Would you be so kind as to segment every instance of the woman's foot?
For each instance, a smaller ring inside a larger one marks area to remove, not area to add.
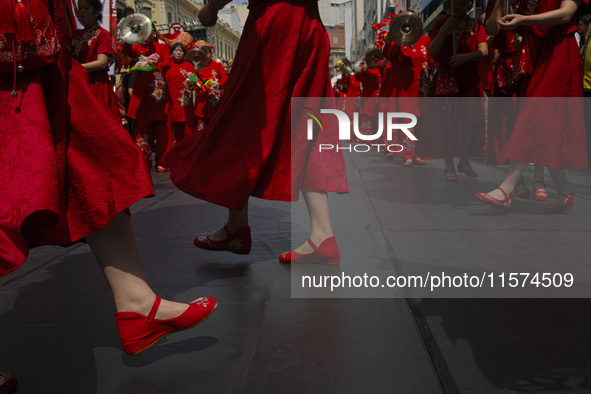
[[[546,185],[541,181],[534,181],[532,187],[534,191],[534,199],[539,201],[543,201],[547,200],[548,196],[548,191],[547,193]]]
[[[471,177],[477,177],[480,175],[472,169],[471,165],[467,160],[466,162],[462,162],[458,164],[457,168],[458,172],[464,173],[466,176]]]
[[[279,254],[279,261],[284,264],[301,263],[339,264],[340,260],[340,253],[334,235],[324,239],[321,243],[315,243],[311,238],[305,243],[293,251],[285,253]]]
[[[412,167],[414,163],[413,164],[413,159],[408,159],[404,162],[404,166],[407,167]]]
[[[456,184],[459,180],[459,179],[455,170],[456,169],[447,169],[444,171],[445,179],[448,182],[456,182]]]
[[[162,318],[158,317],[158,312],[166,307],[160,297],[156,297],[148,313],[144,313],[132,311],[116,312],[115,315],[117,327],[122,346],[127,353],[132,355],[137,354],[151,347],[161,339],[170,334],[191,328],[205,321],[214,311],[217,307],[217,303],[215,299],[208,297],[202,297],[188,304],[182,304],[185,311],[170,318]],[[160,316],[165,315],[161,312]]]
[[[202,249],[217,251],[229,251],[238,254],[247,254],[250,252],[252,243],[250,227],[242,227],[232,232],[227,224],[221,229],[209,236],[200,236],[194,239],[194,245]]]
[[[417,165],[425,165],[427,161],[419,157],[417,157],[414,159],[414,163]]]
[[[562,193],[558,193],[554,199],[551,204],[545,206],[545,211],[549,213],[558,213],[570,208],[574,205],[574,196],[571,190],[570,194]]]
[[[524,181],[520,180],[517,184],[514,189],[514,193],[516,197],[525,198],[529,196],[531,194]]]
[[[512,208],[513,194],[507,194],[502,188],[498,188],[488,193],[477,193],[475,196],[482,201],[491,205],[500,207],[505,208]]]

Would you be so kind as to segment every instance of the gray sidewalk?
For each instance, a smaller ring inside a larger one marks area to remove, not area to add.
[[[252,199],[250,211],[254,250],[248,256],[202,251],[191,245],[195,235],[211,233],[222,225],[227,215],[224,209],[192,198],[175,189],[166,173],[153,173],[157,197],[140,201],[132,209],[134,227],[148,281],[160,296],[184,302],[206,295],[217,298],[220,308],[200,327],[168,337],[151,349],[134,357],[124,354],[117,337],[110,291],[87,246],[80,243],[69,248],[47,247],[35,249],[23,267],[0,281],[0,368],[19,377],[19,393],[450,393],[589,392],[591,388],[591,303],[589,299],[543,299],[548,293],[537,291],[535,299],[505,299],[504,292],[492,291],[482,300],[477,293],[465,293],[417,298],[412,289],[374,293],[340,291],[337,298],[316,298],[297,287],[296,274],[308,272],[326,275],[367,273],[405,275],[443,269],[450,273],[505,272],[568,267],[586,290],[591,262],[589,235],[591,171],[569,171],[575,194],[575,208],[560,215],[546,215],[532,199],[517,200],[510,213],[484,205],[473,197],[476,192],[492,190],[502,178],[507,167],[493,168],[479,158],[472,163],[480,178],[461,177],[458,185],[444,182],[442,161],[436,160],[423,167],[408,168],[377,153],[345,154],[352,194],[330,196],[332,220],[343,257],[340,267],[294,268],[278,264],[277,255],[304,241],[308,229],[307,215],[302,201],[292,204]],[[551,197],[555,193],[547,176]]]

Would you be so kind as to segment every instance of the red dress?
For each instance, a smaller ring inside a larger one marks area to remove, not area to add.
[[[170,67],[166,74],[166,80],[170,93],[172,103],[168,113],[168,126],[173,140],[171,144],[173,146],[177,142],[191,135],[194,129],[195,123],[195,105],[193,104],[192,91],[185,83],[187,79],[188,74],[196,74],[193,64],[183,60],[179,62],[173,59]]]
[[[168,151],[172,142],[172,137],[167,126],[167,115],[171,103],[169,91],[164,74],[170,66],[171,57],[168,45],[155,42],[148,44],[136,44],[132,46],[128,44],[124,44],[122,52],[127,56],[137,60],[140,56],[148,56],[158,52],[161,60],[157,65],[158,71],[150,72],[142,72],[136,75],[134,82],[132,95],[130,101],[127,116],[136,120],[136,140],[145,156],[148,166],[151,167],[152,161],[152,144],[155,137],[157,142],[155,159],[156,165],[164,168],[168,167],[163,158]]]
[[[522,84],[524,79],[525,57],[525,42],[518,50],[512,45],[516,35],[511,31],[499,31],[492,41],[492,48],[498,50],[499,54],[492,76],[492,89],[488,104],[487,152],[487,163],[495,165],[508,164],[504,152],[505,146],[514,125],[516,113],[516,102],[515,98],[522,94]],[[487,14],[486,19],[488,19],[494,8],[496,0],[492,0],[487,3]],[[518,7],[517,3],[514,8]]]
[[[242,209],[250,196],[273,200],[296,201],[300,190],[314,190],[347,192],[348,188],[342,154],[326,155],[313,150],[315,141],[306,141],[307,151],[294,151],[292,144],[291,111],[290,101],[292,97],[333,97],[328,65],[330,45],[326,31],[321,21],[316,1],[294,0],[287,2],[272,0],[250,1],[250,10],[233,66],[219,109],[204,130],[180,142],[167,157],[173,182],[182,190],[196,197],[236,210]],[[321,133],[319,138],[330,138],[330,133]],[[303,133],[292,135],[298,142]]]
[[[429,99],[422,101],[425,105],[421,110],[424,119],[417,124],[417,137],[420,142],[417,146],[417,153],[421,156],[429,156],[433,158],[447,158],[457,156],[473,156],[482,155],[485,142],[484,117],[484,104],[482,100],[483,92],[480,81],[476,62],[468,62],[458,67],[453,67],[448,64],[453,53],[453,35],[449,34],[446,38],[439,54],[435,59],[439,65],[432,82],[429,93],[430,97],[477,97],[479,99],[449,100],[456,105],[449,105],[443,109],[442,101]],[[469,53],[477,50],[479,44],[487,42],[487,36],[483,26],[477,19],[465,16],[456,29],[457,53]],[[436,37],[449,15],[437,20],[434,25],[432,36]]]
[[[82,64],[91,62],[97,60],[99,54],[105,54],[110,57],[114,54],[112,39],[108,31],[96,25],[96,26],[87,30],[81,29],[74,32],[70,46],[73,58]],[[92,89],[111,111],[117,120],[121,119],[116,97],[106,69],[101,71],[89,72],[89,83]]]
[[[220,91],[215,91],[210,88],[206,88],[206,91],[199,92],[196,96],[195,114],[205,125],[209,122],[217,109],[217,103],[214,105],[212,101],[219,100],[224,93]],[[209,63],[204,69],[197,72],[198,76],[205,85],[209,81],[214,81],[220,83],[222,91],[228,79],[228,75],[225,70],[222,64],[211,59]]]
[[[398,46],[393,42],[384,46],[383,51],[385,57],[389,62],[389,75],[385,78],[384,82],[387,86],[382,85],[381,93],[385,95],[384,97],[393,97],[404,98],[401,100],[392,99],[387,101],[388,108],[394,107],[398,111],[407,112],[420,117],[419,97],[424,95],[420,92],[421,84],[421,76],[429,71],[432,66],[432,61],[429,51],[430,37],[426,36],[421,36],[417,42],[411,46]],[[409,139],[404,133],[397,131],[395,134],[395,140],[386,142],[402,145],[405,148],[400,154],[404,160],[414,159],[418,157],[415,151],[415,142]]]
[[[580,53],[574,35],[578,28],[575,14],[569,23],[553,26],[532,26],[525,36],[526,50],[526,71],[523,92],[524,99],[519,104],[516,123],[507,143],[505,157],[519,162],[534,163],[552,168],[575,169],[587,168],[587,158],[583,112],[582,90],[582,67]],[[538,14],[558,9],[561,2],[557,0],[531,0],[520,3],[520,13]]]
[[[43,7],[46,18],[35,17],[32,22],[34,29],[43,32],[37,39],[57,39],[61,47],[56,63],[42,68],[27,68],[16,76],[16,99],[11,96],[14,79],[13,72],[0,72],[0,124],[7,126],[0,128],[0,162],[4,165],[0,174],[0,275],[7,274],[21,265],[26,258],[30,247],[48,244],[64,245],[80,240],[109,223],[115,215],[140,199],[153,194],[153,188],[139,152],[120,122],[113,118],[88,85],[88,72],[66,53],[64,2],[55,0],[50,5],[56,21],[56,31],[43,28],[51,25],[45,4],[40,0],[31,0],[26,3],[29,13]],[[0,40],[7,39],[0,30]]]

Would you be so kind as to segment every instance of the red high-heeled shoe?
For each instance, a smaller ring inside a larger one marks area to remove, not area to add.
[[[229,251],[238,254],[246,254],[250,253],[252,241],[250,227],[244,227],[238,230],[234,233],[230,232],[226,225],[224,225],[223,229],[227,236],[227,238],[223,240],[214,240],[209,237],[211,236],[200,236],[194,239],[194,246],[207,250],[218,251]]]
[[[572,190],[569,195],[567,195],[563,193],[559,193],[557,194],[566,197],[565,203],[561,204],[552,204],[545,206],[545,211],[548,213],[559,213],[564,211],[564,210],[572,208],[574,204],[574,196],[572,192]]]
[[[188,304],[187,310],[175,318],[166,320],[154,319],[156,313],[161,302],[161,298],[157,296],[153,306],[147,317],[135,312],[115,312],[117,328],[123,348],[128,354],[133,355],[137,354],[151,347],[161,339],[170,334],[194,327],[206,320],[213,312],[217,308],[217,304],[216,300],[210,297],[203,297]]]
[[[307,241],[314,251],[308,254],[300,254],[293,251],[280,254],[279,259],[280,263],[288,264],[297,263],[310,263],[333,264],[338,264],[340,261],[340,254],[335,236],[334,235],[324,240],[318,247],[310,239]]]
[[[504,194],[504,199],[499,199],[492,197],[486,193],[477,193],[475,196],[479,199],[494,206],[497,206],[508,209],[511,208],[513,199],[513,194],[507,195],[505,191],[501,188],[497,188]]]

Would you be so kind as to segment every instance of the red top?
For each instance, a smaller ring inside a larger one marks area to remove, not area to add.
[[[483,95],[477,68],[477,62],[468,62],[458,67],[451,67],[448,62],[453,54],[453,35],[449,34],[446,38],[439,54],[435,59],[439,64],[438,69],[431,86],[430,96],[449,96],[470,97],[481,96]],[[469,53],[477,50],[479,44],[487,42],[487,35],[483,26],[477,19],[466,16],[462,18],[456,30],[456,46],[458,54],[465,53]],[[432,37],[436,37],[442,26],[449,17],[449,15],[436,20],[432,33]]]
[[[379,95],[380,86],[381,80],[381,74],[379,68],[371,68],[363,67],[358,76],[359,81],[363,84],[362,92],[361,93],[361,97],[375,97]]]
[[[167,114],[170,103],[170,98],[166,84],[162,73],[170,67],[171,59],[170,51],[168,45],[155,42],[148,44],[136,44],[132,46],[125,43],[122,50],[125,55],[137,60],[140,55],[148,56],[157,52],[162,60],[157,66],[161,72],[143,72],[137,75],[134,82],[134,87],[128,110],[128,116],[137,119],[140,115],[148,121],[163,121],[167,119]]]
[[[183,75],[183,71],[186,73],[191,73],[195,74],[194,66],[191,63],[184,61],[179,62],[172,60],[170,68],[166,74],[166,80],[169,89],[172,102],[168,118],[175,122],[186,122],[186,113],[193,115],[194,113],[194,106],[192,98],[192,91],[185,85],[186,75]]]
[[[346,85],[343,90],[345,93],[347,98],[348,97],[357,97],[361,96],[361,87],[360,83],[354,75],[351,75],[347,76],[343,76],[342,79],[343,83]]]
[[[431,56],[429,52],[430,37],[426,36],[421,36],[417,42],[411,46],[399,46],[392,42],[390,46],[386,46],[383,51],[385,58],[389,60],[391,69],[388,81],[390,87],[383,90],[389,93],[389,97],[419,97],[420,77],[422,72],[428,70],[432,65]]]
[[[203,69],[197,72],[198,76],[204,84],[210,79],[219,83],[223,89],[224,85],[228,79],[228,76],[221,63],[214,61],[210,61],[208,65]],[[207,107],[207,103],[211,95],[216,93],[210,88],[206,88],[206,91],[203,91],[196,95],[196,108],[195,115],[199,117],[206,117]],[[216,98],[221,98],[221,96]]]

